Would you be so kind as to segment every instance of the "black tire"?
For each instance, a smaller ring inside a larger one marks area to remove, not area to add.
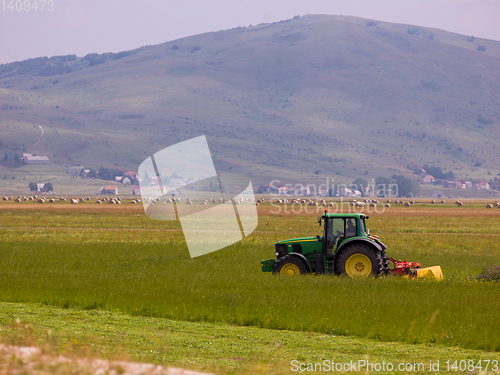
[[[379,276],[383,272],[384,264],[382,256],[378,250],[367,245],[357,243],[350,246],[343,250],[337,259],[336,266],[336,272],[340,275],[346,275],[352,278],[357,277]]]
[[[390,260],[385,251],[381,251],[383,252],[379,252],[379,255],[382,266],[382,274],[385,275],[389,275],[390,273]]]
[[[275,263],[273,270],[273,274],[281,274],[298,275],[307,273],[307,269],[305,264],[302,260],[295,256],[287,255]]]

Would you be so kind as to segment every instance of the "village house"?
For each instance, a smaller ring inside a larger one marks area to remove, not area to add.
[[[69,166],[67,172],[68,173],[74,175],[80,175],[82,170],[85,168],[82,166]]]
[[[22,161],[26,163],[27,164],[49,164],[50,162],[49,158],[46,156],[34,156],[30,153],[23,153],[21,158],[19,159]]]
[[[134,179],[130,176],[128,175],[126,175],[122,177],[121,182],[124,184],[131,184],[136,180]]]
[[[108,186],[99,190],[100,194],[105,194],[118,195],[118,187],[114,185],[110,185]]]
[[[367,197],[373,197],[374,195],[372,189],[370,187],[366,187],[362,189],[364,189],[364,196]]]
[[[481,190],[485,190],[490,188],[489,183],[485,181],[482,181],[478,183],[479,187]]]
[[[279,187],[277,193],[280,195],[286,195],[288,192],[288,187],[286,186],[281,186],[283,187]]]
[[[448,181],[444,181],[443,183],[443,187],[446,188],[455,188],[455,181],[449,180]]]
[[[435,182],[435,178],[431,175],[427,175],[424,177],[423,178],[421,183],[424,184],[431,184]]]
[[[339,197],[352,197],[353,195],[351,189],[345,188],[338,188],[338,190],[337,192]]]

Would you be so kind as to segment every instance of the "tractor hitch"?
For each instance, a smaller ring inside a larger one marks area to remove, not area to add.
[[[391,257],[390,259],[394,265],[394,269],[389,270],[393,275],[398,276],[405,276],[409,279],[424,278],[430,278],[439,280],[443,279],[443,275],[440,266],[435,266],[422,268],[419,262],[409,262],[405,259],[404,261],[398,261]]]
[[[390,259],[394,265],[394,269],[390,269],[391,273],[396,276],[407,275],[411,278],[414,274],[416,277],[416,270],[421,268],[421,267],[420,263],[414,262],[409,262],[405,259],[404,261],[398,261],[391,257]]]

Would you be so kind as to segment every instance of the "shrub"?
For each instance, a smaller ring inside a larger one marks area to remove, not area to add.
[[[370,21],[366,23],[366,26],[370,26],[369,27],[373,26],[377,26],[377,22],[375,21]]]
[[[471,279],[474,281],[485,281],[483,282],[493,281],[500,282],[500,266],[494,266],[493,264],[489,267],[485,267],[476,277],[472,276]]]
[[[202,48],[198,46],[196,46],[192,48],[191,53],[193,53],[198,51]]]
[[[484,46],[477,46],[477,50],[480,51],[485,51],[486,49],[486,47]]]
[[[172,50],[178,50],[179,48],[179,46],[175,44],[175,45],[172,46]]]

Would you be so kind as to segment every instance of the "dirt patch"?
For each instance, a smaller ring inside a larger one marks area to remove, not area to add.
[[[38,375],[53,374],[59,375],[68,374],[77,375],[82,374],[137,375],[210,375],[210,374],[175,368],[158,366],[153,364],[121,361],[111,361],[99,359],[81,358],[77,357],[73,358],[66,357],[61,355],[57,356],[44,353],[41,349],[34,347],[11,346],[0,344],[0,374],[34,374]]]

